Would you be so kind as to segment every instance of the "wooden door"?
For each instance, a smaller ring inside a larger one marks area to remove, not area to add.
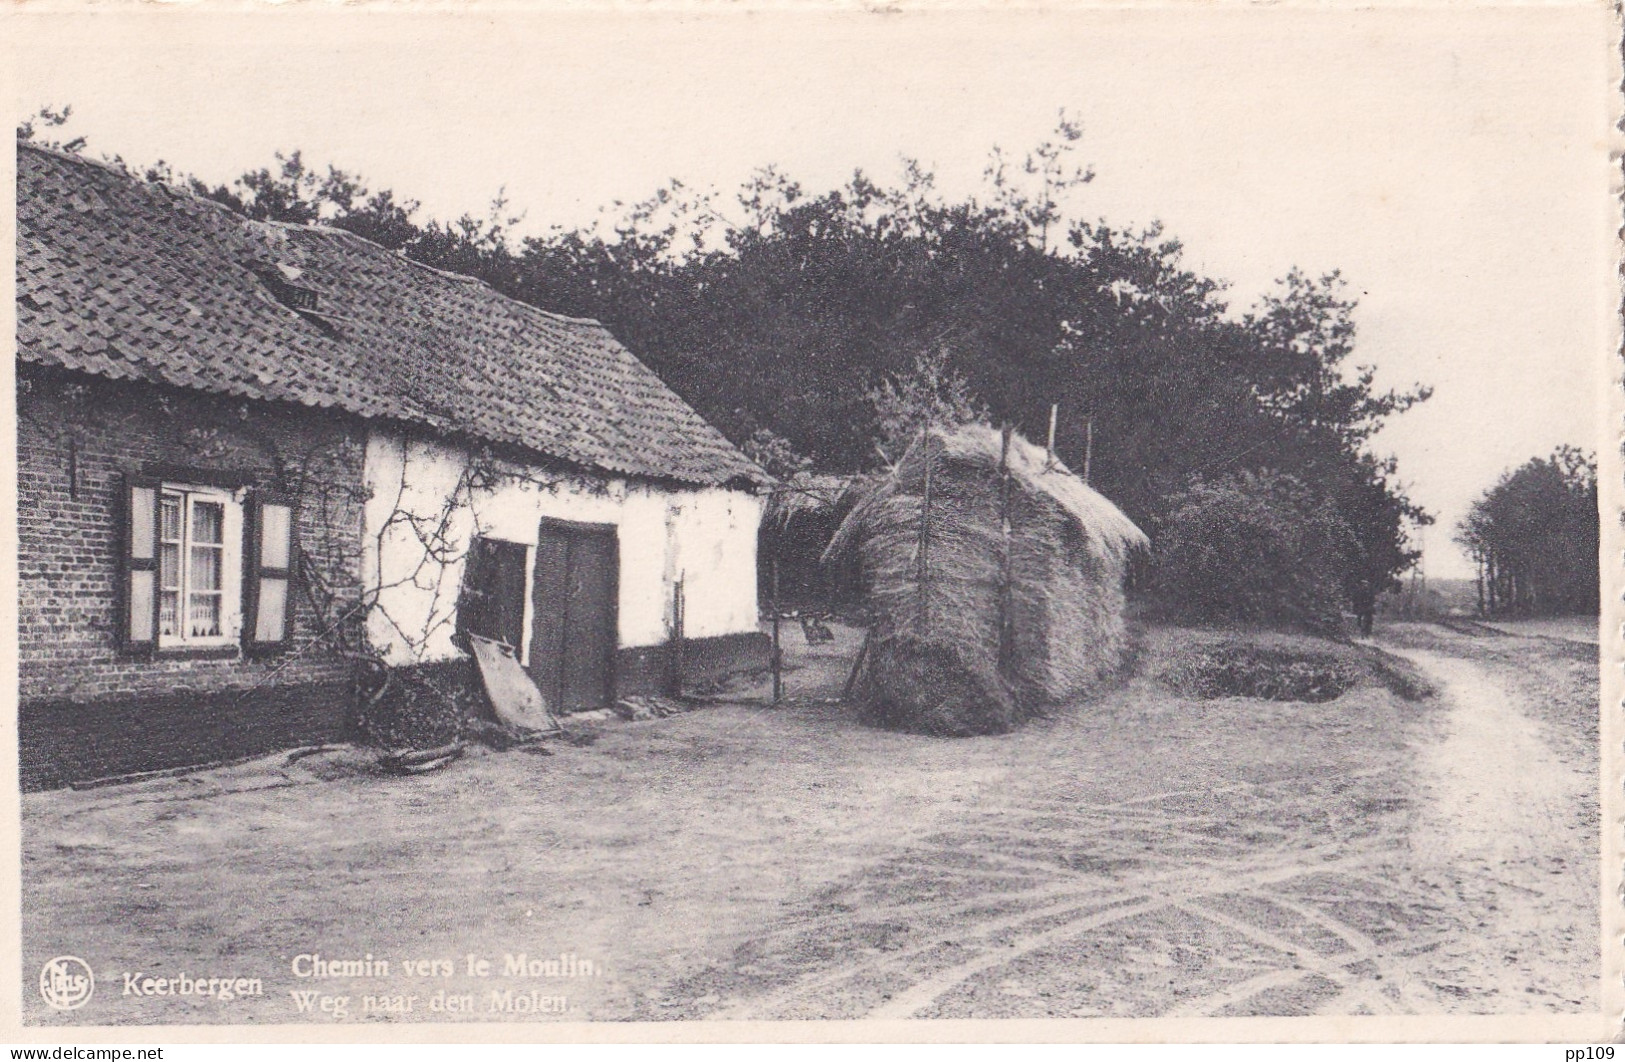
[[[618,544],[614,526],[544,520],[539,527],[533,586],[533,623],[529,670],[548,703],[555,711],[570,712],[609,706],[614,693],[614,656],[617,642]]]

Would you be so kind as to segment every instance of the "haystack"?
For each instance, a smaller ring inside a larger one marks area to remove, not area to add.
[[[873,724],[946,736],[1005,732],[1053,703],[1085,693],[1118,667],[1125,645],[1123,578],[1129,553],[1148,544],[1145,535],[1114,505],[1029,441],[1012,434],[1006,457],[1000,431],[974,425],[922,434],[891,473],[861,496],[824,553],[826,565],[857,555],[875,619],[857,687],[862,718]]]

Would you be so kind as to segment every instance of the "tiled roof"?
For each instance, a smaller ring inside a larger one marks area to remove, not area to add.
[[[135,179],[98,163],[19,143],[17,281],[19,359],[113,378],[136,379],[237,396],[325,407],[515,446],[612,474],[709,485],[740,481],[766,483],[766,475],[596,322],[560,317],[505,297],[479,281],[426,268],[354,235],[330,228],[255,222],[183,191]],[[319,293],[316,314],[296,312],[273,295],[272,283],[287,278]]]

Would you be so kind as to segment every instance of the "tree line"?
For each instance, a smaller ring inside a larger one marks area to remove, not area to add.
[[[1394,461],[1373,453],[1369,440],[1386,419],[1429,397],[1428,387],[1379,391],[1371,367],[1354,364],[1356,300],[1336,271],[1316,277],[1294,268],[1248,309],[1233,310],[1223,284],[1186,266],[1181,244],[1156,225],[1133,230],[1073,217],[1067,210],[1095,174],[1075,161],[1083,129],[1063,114],[1052,136],[1018,158],[993,150],[980,190],[962,198],[941,195],[928,168],[907,160],[890,182],[857,171],[839,187],[812,192],[772,166],[759,171],[731,196],[670,182],[639,203],[608,205],[594,224],[516,238],[521,215],[500,193],[484,215],[419,221],[420,205],[335,166],[312,166],[296,150],[225,185],[176,174],[165,163],[127,168],[147,179],[179,184],[254,218],[333,225],[436,267],[477,276],[508,296],[557,312],[600,319],[706,419],[779,471],[863,472],[884,464],[905,391],[949,392],[947,405],[1042,440],[1057,406],[1056,452],[1075,470],[1088,461],[1091,482],[1158,540],[1179,541],[1171,521],[1219,491],[1270,506],[1289,494],[1279,525],[1301,510],[1331,521],[1312,552],[1292,563],[1310,567],[1320,615],[1346,604],[1362,613],[1418,557],[1406,529],[1430,518],[1403,494]],[[1268,620],[1271,596],[1247,592],[1277,575],[1219,566],[1212,577],[1232,582],[1198,598]],[[1192,618],[1217,618],[1182,600],[1190,588],[1165,595]]]
[[[1598,472],[1596,455],[1565,444],[1548,456],[1535,458],[1505,474],[1475,502],[1456,530],[1456,541],[1476,563],[1478,608],[1484,614],[1558,615],[1563,614],[1595,614],[1599,608],[1599,545]]]

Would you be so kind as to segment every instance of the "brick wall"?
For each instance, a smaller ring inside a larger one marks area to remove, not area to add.
[[[359,596],[360,496],[365,435],[359,423],[341,414],[223,398],[141,383],[117,382],[18,364],[19,685],[23,705],[86,703],[134,695],[207,693],[260,686],[344,683],[351,673],[348,665],[317,640],[323,623],[352,609]],[[223,658],[185,659],[159,652],[149,660],[120,652],[115,594],[123,536],[119,524],[122,474],[150,473],[163,466],[241,475],[258,485],[292,491],[298,500],[300,549],[310,555],[336,596],[323,617],[311,607],[303,580],[295,581],[295,643],[290,651],[260,660],[230,650]]]
[[[93,702],[39,701],[24,703],[19,710],[20,784],[24,791],[55,788],[75,783],[243,759],[297,746],[337,741],[347,736],[351,684],[303,682],[295,685],[268,684],[253,690],[176,691],[113,696]]]
[[[769,635],[755,632],[690,639],[683,645],[681,675],[677,681],[681,690],[691,692],[697,687],[730,675],[768,669],[771,665],[771,641]],[[618,649],[615,664],[615,694],[620,697],[670,692],[673,678],[672,648],[668,645]]]

